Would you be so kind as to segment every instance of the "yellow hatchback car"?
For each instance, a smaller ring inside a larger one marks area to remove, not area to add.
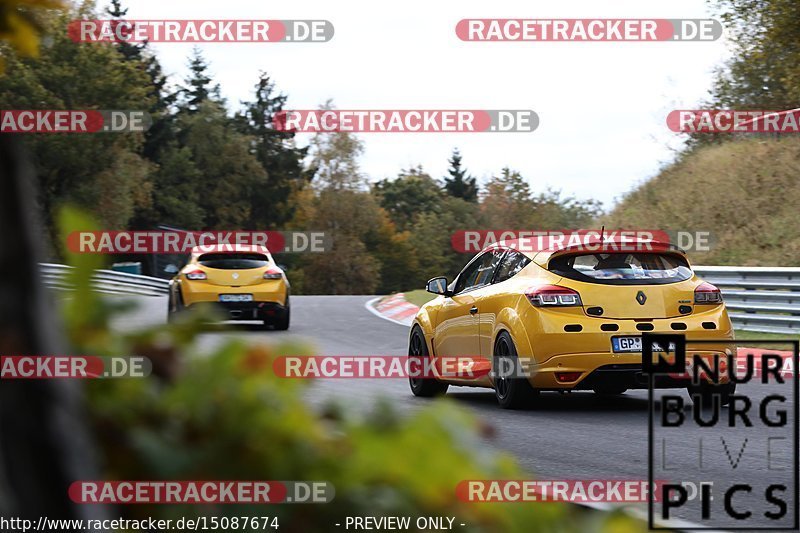
[[[261,320],[265,327],[272,326],[279,330],[288,330],[290,323],[290,285],[284,271],[276,265],[269,251],[263,246],[220,245],[193,249],[188,263],[170,282],[168,317],[171,321],[178,313],[199,305],[213,305],[223,309],[231,320]]]
[[[592,390],[600,394],[621,394],[630,389],[647,389],[649,376],[642,372],[642,332],[684,334],[688,340],[721,340],[703,346],[702,352],[687,347],[687,357],[702,353],[706,360],[735,354],[735,347],[724,342],[734,339],[734,332],[719,290],[696,276],[683,252],[667,245],[657,247],[657,251],[617,251],[606,246],[599,251],[589,251],[585,245],[524,253],[513,241],[486,248],[469,262],[451,284],[443,276],[428,281],[427,290],[440,296],[422,306],[412,324],[409,342],[409,357],[432,362],[441,357],[473,358],[477,376],[434,373],[435,378],[410,378],[411,391],[418,396],[442,395],[450,385],[494,388],[500,406],[513,409],[529,403],[541,391]],[[657,376],[655,386],[661,388],[687,387],[692,394],[721,396],[725,405],[736,386],[723,377],[718,385],[693,386],[687,376]],[[502,361],[513,361],[514,372],[496,372]],[[480,374],[481,364],[492,368]]]

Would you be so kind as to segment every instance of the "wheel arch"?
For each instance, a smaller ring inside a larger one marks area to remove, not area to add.
[[[428,353],[428,357],[431,359],[435,356],[432,347],[432,339],[430,335],[426,333],[425,329],[423,328],[421,324],[415,321],[409,330],[408,339],[408,344],[410,348],[411,339],[415,331],[415,330],[419,330],[427,349]]]
[[[508,333],[515,345],[518,355],[522,356],[531,357],[534,355],[533,346],[528,328],[514,307],[506,307],[501,310],[495,321],[494,330],[491,337],[492,341],[491,348],[493,350],[500,335],[504,331]]]

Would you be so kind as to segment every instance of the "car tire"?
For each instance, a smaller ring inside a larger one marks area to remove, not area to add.
[[[712,408],[715,396],[719,397],[721,406],[729,405],[731,396],[736,393],[736,383],[729,383],[718,385],[706,383],[698,385],[688,385],[687,390],[693,403],[700,401],[700,406],[704,409],[708,409]]]
[[[409,385],[414,396],[421,397],[432,397],[444,395],[449,388],[449,384],[443,383],[432,377],[424,378],[416,378],[409,376]],[[429,354],[426,342],[423,334],[421,328],[415,326],[412,331],[409,340],[408,359],[418,359],[420,362],[420,368],[423,368],[423,362],[429,358]]]
[[[282,331],[288,330],[290,326],[290,309],[287,301],[287,306],[285,311],[275,324],[275,329]]]
[[[182,301],[182,297],[180,293],[180,289],[178,289],[177,294],[177,302],[170,291],[168,306],[167,321],[169,323],[174,323],[181,312],[185,310],[185,306],[184,306]]]
[[[495,377],[494,382],[495,395],[501,408],[506,409],[518,409],[531,406],[538,395],[538,391],[533,388],[526,377]],[[500,368],[499,360],[504,357],[517,360],[518,356],[513,340],[507,332],[502,331],[495,342],[493,368]]]

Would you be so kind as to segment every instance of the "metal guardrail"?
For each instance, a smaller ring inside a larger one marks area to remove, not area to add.
[[[800,334],[800,268],[790,267],[740,267],[698,266],[693,269],[700,277],[720,288],[731,319],[736,329],[760,332],[788,334]]]
[[[169,286],[169,281],[161,279],[107,270],[97,270],[92,277],[92,286],[95,291],[108,294],[136,295],[145,296],[159,296],[168,294]],[[42,263],[39,268],[45,285],[51,288],[62,290],[74,290],[69,278],[73,267],[58,264]]]
[[[800,268],[695,266],[694,271],[705,280],[719,287],[722,291],[731,320],[736,328],[742,330],[787,334],[800,334]],[[111,294],[158,296],[168,294],[169,280],[105,270],[98,270],[92,280],[94,289],[99,292]],[[42,276],[46,285],[55,289],[72,290],[68,275],[72,267],[55,264],[41,264]]]

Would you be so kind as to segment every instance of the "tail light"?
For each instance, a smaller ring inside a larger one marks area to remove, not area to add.
[[[582,304],[579,294],[575,291],[569,288],[552,285],[544,285],[546,286],[532,287],[525,293],[531,304],[537,307],[564,307],[581,306]]]
[[[695,304],[719,304],[723,302],[723,299],[720,290],[715,286],[706,282],[704,282],[695,289]]]
[[[190,280],[207,280],[207,274],[203,271],[198,269],[190,272],[186,273],[186,278]]]
[[[269,269],[264,273],[263,278],[266,280],[277,280],[282,278],[282,273],[280,270],[274,269]]]

